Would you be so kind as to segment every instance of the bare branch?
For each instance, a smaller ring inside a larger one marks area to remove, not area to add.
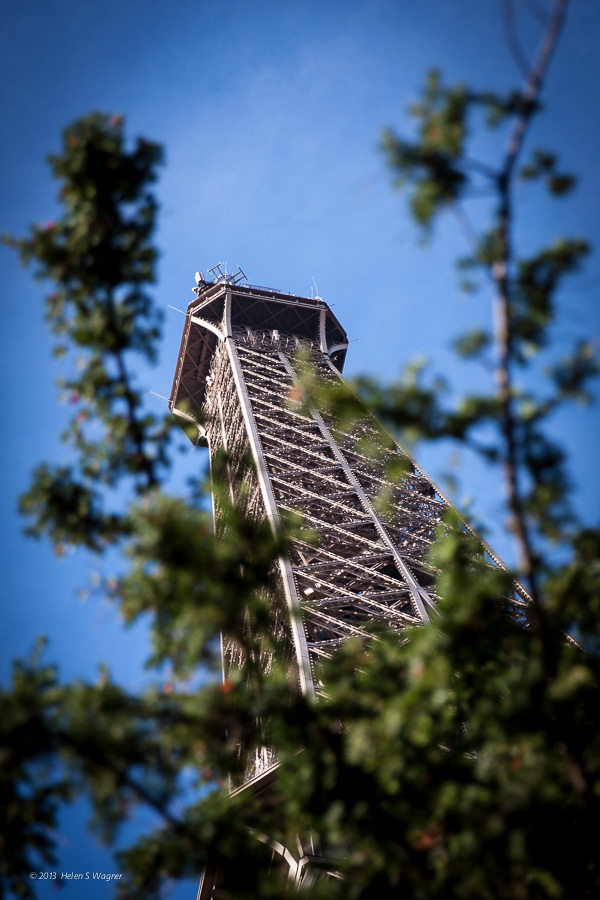
[[[493,181],[497,181],[499,174],[497,170],[483,162],[469,157],[464,157],[463,160],[464,165],[471,170],[483,175]]]
[[[528,73],[522,93],[523,104],[521,112],[517,118],[509,141],[503,170],[503,174],[506,178],[510,177],[518,156],[521,150],[546,74],[563,26],[569,0],[555,0],[550,19],[541,41],[536,57]]]
[[[541,26],[546,27],[549,18],[548,11],[540,4],[533,1],[535,0],[522,0],[522,4],[533,16]]]
[[[462,233],[474,256],[478,255],[481,249],[481,244],[479,236],[469,217],[467,215],[464,209],[459,203],[456,202],[451,205],[450,209],[456,220]]]
[[[515,166],[525,140],[545,77],[563,25],[569,0],[555,0],[533,64],[529,71],[521,94],[522,106],[509,137],[504,162],[498,182],[500,205],[498,215],[498,236],[500,252],[492,268],[496,289],[494,308],[494,331],[497,358],[496,381],[502,412],[502,429],[506,447],[505,476],[513,530],[519,550],[521,570],[529,582],[540,633],[545,629],[545,617],[540,601],[537,583],[537,565],[521,494],[518,473],[517,421],[513,403],[513,388],[511,371],[513,334],[510,296],[511,292],[512,236],[513,220],[512,191]]]
[[[504,33],[507,46],[517,66],[524,77],[528,77],[530,68],[530,63],[519,41],[517,34],[514,0],[503,0],[502,6]]]

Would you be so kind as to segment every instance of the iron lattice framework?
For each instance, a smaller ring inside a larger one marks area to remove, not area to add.
[[[399,632],[409,625],[425,622],[436,612],[436,571],[428,561],[428,552],[451,501],[364,407],[351,426],[342,429],[311,403],[298,402],[298,350],[309,359],[320,383],[338,386],[349,340],[330,308],[319,298],[304,298],[243,284],[217,270],[214,282],[197,275],[196,298],[188,308],[170,404],[173,413],[194,424],[198,442],[208,442],[212,459],[221,448],[227,452],[228,490],[240,499],[250,517],[267,518],[276,532],[283,511],[299,512],[314,538],[295,537],[288,554],[278,560],[279,589],[272,598],[272,630],[289,635],[289,667],[303,692],[319,694],[318,662],[348,638],[364,634],[367,628],[385,625]],[[264,781],[276,759],[268,747],[251,752],[246,783]],[[236,646],[224,646],[225,667],[240,663]],[[385,473],[401,461],[405,470],[399,483],[391,482]],[[489,565],[503,567],[503,563],[483,541],[479,541]],[[529,597],[518,584],[511,602],[524,608]],[[391,511],[382,518],[377,500],[385,492],[391,502],[385,505]],[[216,533],[222,528],[218,497],[214,497]],[[249,473],[246,460],[250,454],[253,464]]]
[[[198,278],[197,297],[189,306],[170,403],[174,414],[196,423],[199,438],[208,442],[212,456],[220,449],[227,450],[229,487],[233,495],[243,478],[245,511],[254,518],[267,517],[277,530],[282,510],[300,512],[308,528],[318,536],[318,543],[297,537],[288,556],[279,559],[279,573],[288,614],[273,606],[273,628],[289,628],[292,645],[290,654],[303,692],[316,692],[315,662],[350,637],[363,634],[366,626],[383,623],[397,630],[429,619],[436,606],[436,572],[427,561],[428,551],[451,501],[366,409],[344,432],[310,403],[295,403],[298,349],[303,349],[320,381],[333,387],[339,382],[348,343],[346,333],[326,303],[319,298],[304,298],[235,283],[235,279],[224,275],[211,283]],[[398,484],[386,479],[388,467],[402,459],[406,471]],[[391,512],[382,518],[377,500],[386,491]],[[490,565],[504,565],[489,547],[481,542]],[[229,664],[235,664],[235,647],[226,648]],[[244,462],[250,453],[254,464],[249,474]],[[216,500],[215,519],[219,530],[219,508]],[[528,596],[518,586],[524,605]]]

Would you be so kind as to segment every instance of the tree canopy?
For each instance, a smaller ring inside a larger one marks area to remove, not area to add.
[[[531,62],[522,59],[523,86],[503,94],[447,83],[434,70],[412,110],[417,129],[410,139],[387,130],[381,142],[398,187],[407,192],[415,223],[427,233],[446,212],[455,215],[470,245],[459,267],[468,290],[478,281],[494,308],[493,327],[457,337],[456,352],[493,370],[495,388],[444,406],[443,394],[414,365],[400,382],[385,386],[365,377],[357,384],[364,398],[393,429],[427,439],[450,438],[477,451],[498,470],[506,485],[507,523],[518,547],[518,569],[512,574],[485,565],[476,539],[447,528],[431,549],[431,563],[439,570],[440,616],[426,627],[350,641],[323,666],[328,695],[316,702],[295,692],[281,663],[267,675],[257,663],[269,614],[261,592],[297,521],[275,537],[266,523],[249,521],[220,484],[221,456],[213,465],[213,485],[226,518],[225,538],[216,543],[203,499],[208,486],[196,481],[185,500],[168,494],[165,484],[172,457],[172,422],[148,412],[136,383],[136,359],[154,360],[161,327],[151,296],[156,250],[152,242],[157,210],[152,188],[162,156],[161,147],[141,139],[130,146],[120,117],[96,113],[69,125],[49,166],[60,184],[61,218],[8,241],[51,287],[45,304],[57,354],[73,357],[72,373],[60,388],[72,398],[73,417],[64,437],[73,451],[70,466],[41,465],[21,503],[30,534],[101,555],[116,547],[127,565],[101,586],[130,622],[148,615],[153,639],[151,666],[170,665],[173,675],[167,690],[126,691],[105,672],[98,683],[63,683],[39,651],[15,665],[12,684],[2,691],[0,891],[26,897],[36,896],[29,872],[58,863],[54,831],[60,807],[84,793],[94,805],[94,825],[109,843],[138,803],[156,811],[162,823],[119,855],[125,878],[115,886],[121,898],[159,898],[165,879],[198,874],[207,860],[219,859],[244,876],[235,897],[275,897],[285,893],[256,834],[292,845],[297,834],[316,833],[327,846],[340,849],[334,865],[341,878],[318,881],[306,892],[314,897],[375,898],[593,898],[600,885],[595,833],[600,801],[599,691],[600,533],[578,522],[569,502],[570,483],[562,450],[548,435],[547,423],[560,405],[587,400],[598,365],[585,338],[544,371],[561,285],[590,251],[583,237],[562,237],[531,255],[521,254],[515,236],[515,187],[521,180],[562,200],[576,184],[549,149],[530,149],[526,140],[542,108],[541,91],[569,4],[554,0],[542,23],[539,47]],[[228,794],[228,778],[240,770],[238,746],[267,743],[278,749],[277,804]],[[527,626],[508,618],[501,602],[516,576],[523,580],[531,596]],[[355,395],[324,397],[308,371],[303,389],[334,416],[352,417]],[[221,683],[219,633],[245,647],[245,663]],[[483,183],[491,199],[491,221],[482,231],[469,220],[465,204]],[[479,127],[492,130],[502,149],[491,163],[471,157],[471,137]],[[249,632],[238,610],[246,609],[253,625]]]

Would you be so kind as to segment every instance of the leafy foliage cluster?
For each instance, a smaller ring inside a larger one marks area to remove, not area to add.
[[[226,529],[218,544],[196,495],[186,503],[165,493],[171,425],[146,413],[130,370],[136,354],[152,360],[161,330],[146,290],[155,276],[152,237],[156,208],[149,189],[162,155],[156,145],[141,141],[128,151],[120,118],[93,115],[67,128],[61,153],[51,158],[52,171],[62,182],[63,217],[12,243],[56,287],[47,299],[48,319],[57,337],[57,351],[75,353],[74,374],[63,386],[77,409],[66,436],[77,460],[70,468],[41,467],[22,505],[34,536],[48,535],[59,549],[68,543],[100,554],[119,543],[131,566],[105,587],[128,621],[150,616],[154,645],[151,665],[169,664],[174,677],[165,685],[132,696],[103,672],[98,684],[66,684],[37,655],[15,666],[13,684],[1,692],[0,892],[33,897],[28,871],[56,863],[55,830],[59,808],[84,792],[92,800],[96,826],[110,843],[137,803],[147,805],[161,817],[159,826],[119,857],[127,878],[116,887],[123,898],[160,897],[165,880],[198,873],[207,859],[218,859],[243,876],[235,897],[277,897],[288,891],[269,874],[271,858],[257,834],[294,847],[297,834],[318,834],[343,878],[318,881],[306,894],[334,898],[564,898],[597,896],[600,879],[595,833],[600,803],[599,675],[600,535],[574,521],[561,451],[545,434],[546,420],[562,403],[585,398],[596,365],[585,342],[552,369],[542,396],[516,382],[514,373],[529,370],[550,338],[558,288],[587,252],[585,241],[565,238],[523,259],[512,249],[513,192],[525,136],[540,107],[538,95],[567,4],[556,1],[523,89],[503,96],[448,86],[434,73],[414,111],[420,127],[413,142],[389,133],[383,139],[392,167],[410,193],[414,217],[426,229],[447,209],[457,212],[478,177],[490,181],[497,203],[491,228],[480,236],[471,231],[472,251],[463,268],[482,273],[492,289],[496,328],[462,336],[456,346],[463,357],[491,361],[496,380],[493,394],[473,394],[451,409],[442,405],[437,384],[426,386],[415,367],[398,386],[363,380],[360,388],[386,421],[429,438],[452,437],[478,449],[504,472],[511,528],[518,544],[520,571],[532,595],[531,622],[526,629],[505,616],[497,598],[510,592],[512,575],[485,565],[475,541],[450,528],[431,553],[440,573],[441,615],[428,627],[350,642],[323,667],[328,696],[317,703],[292,691],[285,667],[276,664],[267,677],[258,663],[267,611],[260,593],[287,538],[273,535],[266,524],[247,522],[223,490]],[[278,749],[277,803],[265,804],[226,794],[227,777],[241,766],[236,749],[272,743]],[[511,128],[504,162],[495,170],[468,158],[468,116],[483,108],[491,128],[502,122]],[[574,184],[547,151],[536,151],[520,174],[563,196]],[[224,682],[196,683],[199,667],[220,670],[218,632],[244,645],[246,663]],[[549,538],[566,549],[561,563],[551,563],[544,551]],[[335,415],[351,418],[356,400],[337,397]],[[129,489],[132,500],[124,510],[113,502],[116,489]],[[216,459],[214,489],[220,491],[219,467],[227,460]],[[246,609],[254,627],[247,629],[238,610]],[[570,630],[583,648],[564,636]]]

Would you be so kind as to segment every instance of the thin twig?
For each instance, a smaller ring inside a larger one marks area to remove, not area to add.
[[[514,60],[522,75],[527,78],[529,74],[529,61],[519,41],[517,34],[515,9],[513,0],[503,0],[502,4],[504,33],[507,46]]]
[[[532,0],[522,0],[522,4],[534,17],[543,28],[548,24],[548,12],[544,7]]]
[[[481,244],[480,239],[471,221],[467,215],[464,209],[458,202],[453,202],[450,208],[457,222],[465,240],[469,244],[472,253],[474,257],[478,257],[481,249]]]
[[[464,209],[458,202],[454,202],[450,207],[451,211],[455,218],[465,240],[469,245],[474,258],[478,259],[481,249],[481,242],[476,230]],[[490,279],[491,283],[495,286],[495,281],[491,272],[489,269],[485,269],[486,273]]]
[[[496,183],[499,173],[496,169],[479,160],[467,157],[463,157],[462,161],[465,166],[485,176]]]
[[[193,831],[189,829],[187,825],[174,815],[166,808],[166,804],[155,797],[141,784],[129,776],[126,769],[109,761],[106,756],[92,753],[88,746],[84,746],[67,732],[59,729],[56,734],[58,741],[75,752],[81,759],[85,760],[100,769],[110,773],[115,777],[119,786],[131,789],[138,799],[156,811],[173,829],[177,833],[189,839],[193,845],[202,846]]]
[[[555,0],[549,23],[540,43],[536,58],[528,73],[527,79],[522,94],[523,105],[514,125],[509,141],[505,162],[500,176],[510,177],[519,154],[532,116],[536,108],[538,98],[563,26],[569,0]]]

